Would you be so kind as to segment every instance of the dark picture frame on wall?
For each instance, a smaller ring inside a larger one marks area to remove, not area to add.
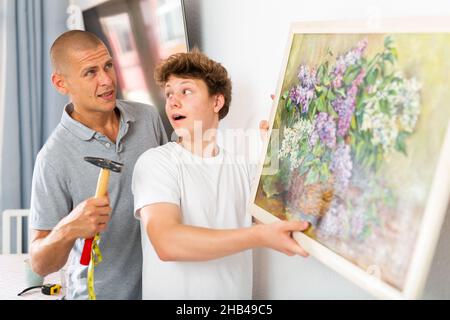
[[[156,65],[162,60],[175,53],[189,51],[189,45],[186,24],[185,0],[89,0],[78,2],[82,10],[85,30],[92,32],[104,41],[111,53],[115,64],[118,78],[118,98],[140,102],[152,105],[158,109],[169,138],[173,130],[166,116],[164,108],[165,102],[163,92],[155,82],[153,76]]]

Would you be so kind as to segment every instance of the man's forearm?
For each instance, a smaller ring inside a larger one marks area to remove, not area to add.
[[[154,239],[154,246],[160,258],[165,261],[200,261],[216,259],[249,249],[262,246],[261,239],[258,226],[247,228],[223,230],[216,230],[198,227],[184,225],[180,224],[172,228],[170,232],[166,232],[160,235],[159,239]]]
[[[73,239],[70,235],[66,227],[57,225],[46,237],[34,240],[31,245],[31,251],[30,249],[33,270],[42,276],[44,276],[57,271],[64,266],[67,261],[68,257],[76,239]]]

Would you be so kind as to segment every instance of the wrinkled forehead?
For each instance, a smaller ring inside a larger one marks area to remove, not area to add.
[[[111,60],[111,56],[107,48],[102,43],[94,47],[88,47],[81,45],[74,44],[64,49],[64,53],[60,53],[60,55],[55,57],[56,65],[60,72],[68,74],[81,70],[88,67],[93,67],[100,66],[107,62]]]

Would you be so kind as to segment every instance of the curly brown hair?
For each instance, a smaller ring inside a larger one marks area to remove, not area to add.
[[[199,79],[204,81],[207,86],[209,95],[213,95],[220,94],[224,96],[224,104],[219,113],[219,120],[223,119],[228,114],[229,108],[231,102],[232,86],[231,80],[228,76],[227,70],[219,63],[214,61],[198,50],[195,49],[187,53],[180,53],[174,54],[164,60],[156,67],[154,75],[155,81],[163,88],[171,76],[175,76],[181,78]]]

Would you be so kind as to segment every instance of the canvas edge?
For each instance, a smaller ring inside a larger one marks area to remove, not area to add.
[[[431,17],[417,16],[419,17],[373,19],[359,20],[346,20],[314,21],[301,21],[292,23],[291,30],[295,33],[328,33],[332,34],[341,33],[349,33],[353,34],[366,33],[422,33],[445,32],[450,32],[450,17],[446,16],[429,16]]]
[[[445,218],[450,197],[450,168],[448,165],[450,162],[450,120],[447,127],[436,168],[434,174],[424,213],[419,230],[417,239],[413,255],[407,275],[404,288],[405,297],[412,299],[419,297],[424,289],[439,238],[443,222]]]
[[[261,152],[255,178],[254,178],[252,186],[251,191],[250,212],[254,204],[262,172],[264,165],[269,144],[271,140],[274,122],[281,93],[281,91],[287,66],[288,63],[294,35],[293,29],[293,25],[291,25],[288,35],[287,44],[284,55],[283,62],[278,78],[278,82],[275,96],[273,100],[271,111],[269,119],[269,130],[267,134],[267,138],[264,142]],[[268,215],[273,216],[269,212]]]
[[[416,249],[409,267],[403,290],[399,290],[389,285],[383,281],[363,271],[360,267],[334,252],[317,241],[301,233],[295,233],[294,238],[313,256],[324,264],[378,298],[385,299],[414,299],[419,297],[425,285],[438,239],[450,196],[449,178],[436,180],[437,175],[450,171],[445,168],[445,163],[450,163],[450,121],[440,155],[440,159],[436,170],[427,204],[427,208],[423,219],[427,219],[426,223],[422,224],[419,233],[419,238],[416,244]],[[251,201],[249,209],[252,216],[264,223],[271,223],[281,220],[255,204],[256,196],[267,151],[271,136],[276,113],[286,70],[292,48],[293,38],[297,33],[309,34],[314,33],[420,33],[445,32],[450,32],[450,21],[448,17],[417,17],[413,18],[402,18],[380,19],[377,26],[369,25],[367,21],[358,20],[352,21],[305,21],[291,23],[288,40],[283,62],[278,81],[277,92],[272,107],[270,118],[270,127],[267,138],[261,151],[262,153],[256,176],[253,183]],[[430,216],[435,212],[430,201],[431,196],[438,199],[447,198],[446,202],[437,206],[438,218]],[[424,236],[430,230],[434,232],[432,236]],[[440,193],[438,188],[443,188]]]

